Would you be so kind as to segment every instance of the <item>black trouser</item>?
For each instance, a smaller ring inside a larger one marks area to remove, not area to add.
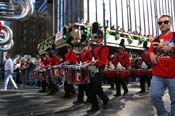
[[[41,83],[42,87],[41,85],[43,91],[47,91],[47,84],[46,80],[42,80]]]
[[[78,97],[77,101],[84,101],[84,92],[85,92],[88,98],[88,88],[89,84],[79,84],[78,87]]]
[[[74,87],[73,84],[69,84],[68,81],[64,81],[64,86],[65,94],[66,96],[70,96],[71,94],[75,94],[76,92]]]
[[[53,78],[51,78],[51,70],[53,69],[47,69],[46,71],[48,72],[46,72],[48,76],[47,83],[48,88],[48,92],[53,93],[51,92],[56,93],[57,89],[58,91],[58,86],[56,84],[56,80]]]
[[[145,83],[147,83],[148,87],[150,87],[151,77],[148,77],[144,75],[140,78],[140,87],[141,91],[145,91]]]
[[[115,81],[116,85],[116,94],[121,95],[121,89],[120,85],[122,85],[124,92],[128,92],[128,90],[127,83],[125,79],[120,79],[122,78],[117,77]]]
[[[16,74],[16,83],[21,84],[23,83],[20,81],[20,74],[19,69],[17,69],[15,70]]]
[[[113,78],[105,76],[104,77],[105,79],[103,80],[107,80],[107,84],[110,84],[110,87],[113,88],[114,88],[114,85],[115,77],[111,77]]]
[[[50,78],[49,76],[48,83],[48,92],[53,93],[53,94],[57,92],[58,91],[58,87],[56,83],[57,83],[57,79],[55,78]]]
[[[104,104],[105,103],[109,100],[108,96],[105,94],[102,88],[103,75],[104,67],[100,67],[102,68],[99,68],[99,72],[95,74],[95,76],[90,78],[90,85],[89,89],[91,90],[87,91],[91,93],[88,93],[89,99],[92,105],[92,107],[98,107],[98,102],[96,94],[97,95],[103,100]]]

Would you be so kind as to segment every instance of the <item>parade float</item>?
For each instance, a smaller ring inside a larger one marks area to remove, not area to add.
[[[53,36],[50,37],[44,41],[38,44],[38,48],[39,54],[43,54],[44,53],[49,49],[55,48],[54,49],[60,49],[64,48],[67,44],[71,44],[75,45],[75,49],[80,49],[77,47],[80,47],[82,41],[86,40],[85,39],[89,41],[91,45],[94,45],[93,38],[92,26],[86,24],[80,23],[75,23],[64,27],[62,32],[58,32]],[[114,30],[107,29],[106,32],[105,36],[104,34],[106,41],[105,40],[104,44],[110,47],[111,48],[115,48],[119,47],[119,45],[122,39],[124,39],[125,43],[126,49],[130,51],[131,50],[141,51],[144,50],[143,45],[143,44],[146,40],[148,42],[148,46],[150,46],[150,43],[152,39],[152,37],[148,35],[149,36],[136,35],[132,33],[130,33]],[[100,29],[103,30],[103,28]]]

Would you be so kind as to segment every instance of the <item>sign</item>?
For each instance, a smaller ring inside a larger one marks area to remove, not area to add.
[[[61,39],[62,39],[63,35],[63,33],[61,32],[57,32],[55,38],[55,42]]]

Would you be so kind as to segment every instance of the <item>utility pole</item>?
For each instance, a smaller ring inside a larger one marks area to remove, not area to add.
[[[53,29],[52,34],[54,35],[56,33],[55,30],[55,0],[53,0],[53,5],[52,3],[53,7]]]
[[[105,4],[104,0],[103,1],[103,21],[104,33],[104,45],[106,45],[106,28],[105,15]]]

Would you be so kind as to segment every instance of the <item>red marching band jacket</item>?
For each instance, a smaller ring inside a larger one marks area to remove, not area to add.
[[[109,50],[107,46],[100,45],[94,48],[93,49],[92,51],[95,58],[97,60],[96,64],[97,68],[104,67],[106,66],[104,65],[107,65],[109,61],[108,57],[109,59]]]
[[[53,66],[61,64],[60,63],[60,58],[57,56],[53,56],[51,65]]]
[[[131,63],[130,60],[129,55],[125,52],[120,53],[117,57],[116,55],[116,58],[113,59],[112,62],[117,69],[120,68],[117,66],[119,62],[122,66],[123,68],[124,66],[125,70],[118,70],[118,75],[116,75],[120,78],[124,79],[128,79],[129,75],[128,69],[129,71]]]
[[[79,57],[81,62],[83,63],[87,63],[91,62],[93,55],[91,51],[89,50],[84,50],[80,55]]]
[[[51,66],[51,58],[50,57],[46,57],[43,62],[43,63],[46,69],[47,68]]]
[[[73,52],[67,53],[65,55],[65,61],[69,61],[71,65],[72,64],[77,64],[78,62],[78,60],[76,56],[76,53],[72,51]]]
[[[131,64],[131,62],[129,56],[126,52],[124,52],[120,54],[113,59],[112,62],[114,65],[116,69],[118,64],[119,62],[125,69],[129,69]]]
[[[158,58],[157,63],[155,64],[153,64],[153,75],[156,76],[163,78],[175,78],[175,58],[170,56],[164,56],[160,55]],[[174,57],[175,53],[175,48],[174,43],[175,45],[174,40],[175,38],[173,38],[173,32],[168,33],[170,34],[160,36],[159,39],[159,40],[161,39],[165,41],[165,42],[169,44],[171,43],[173,44],[172,48],[173,46],[173,52],[172,54]],[[150,50],[149,48],[149,53],[153,53],[154,51],[153,45],[154,39],[151,43]]]

